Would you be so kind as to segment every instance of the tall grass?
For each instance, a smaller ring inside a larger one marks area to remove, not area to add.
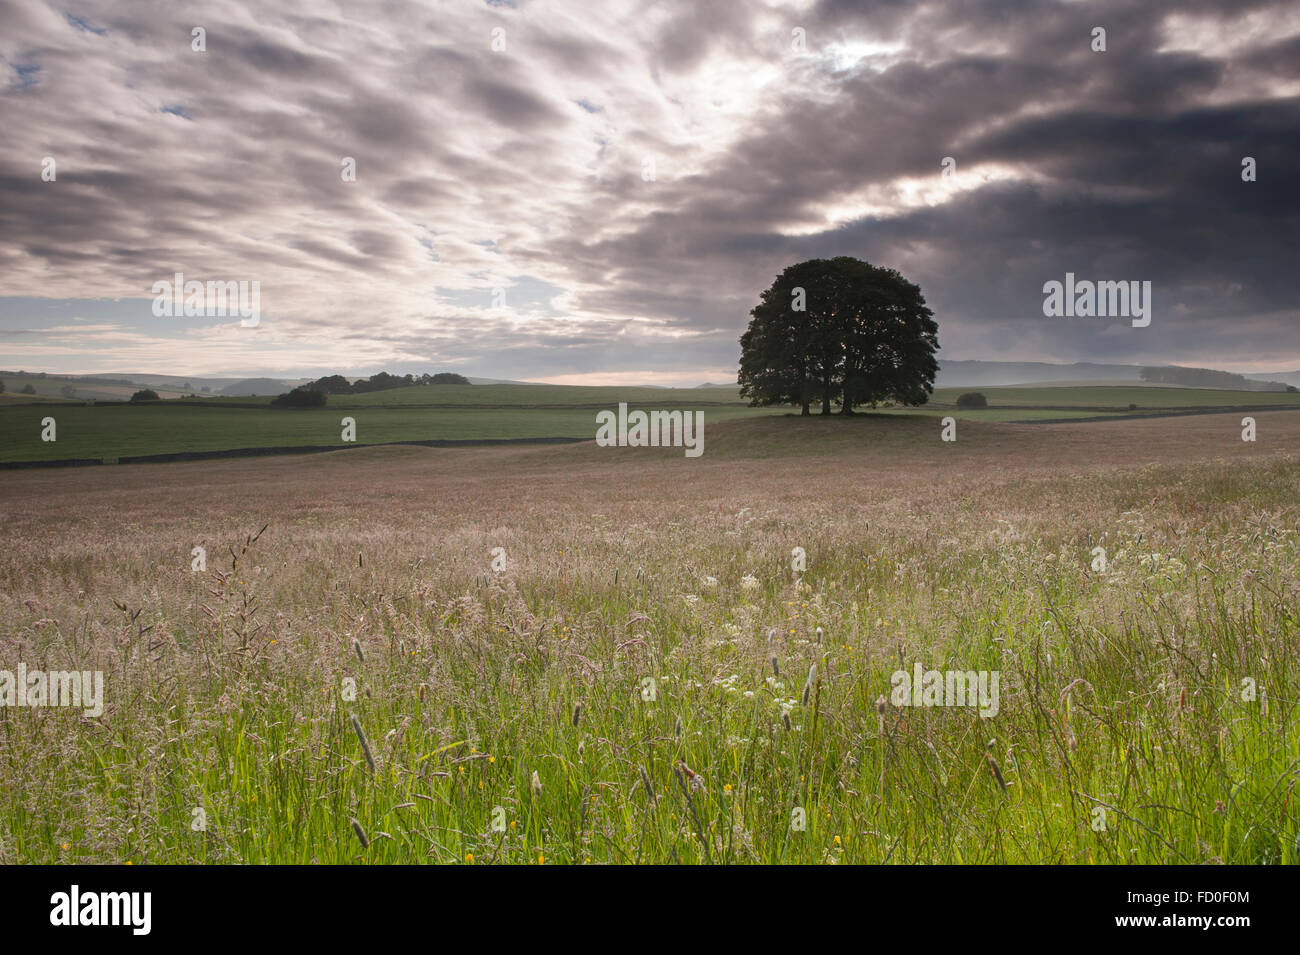
[[[392,863],[1295,863],[1299,849],[1296,620],[1300,559],[1294,463],[1263,462],[1010,479],[956,493],[861,500],[837,486],[783,500],[746,498],[724,480],[622,504],[486,505],[457,524],[294,519],[236,511],[209,517],[208,573],[189,572],[192,529],[176,520],[126,528],[111,542],[92,524],[51,540],[16,540],[0,565],[6,632],[0,664],[105,670],[108,708],[98,720],[68,710],[0,708],[0,862]],[[891,672],[925,667],[1000,672],[1000,712],[986,720],[967,708],[897,708],[888,703]],[[1091,570],[1093,547],[1107,548],[1107,571]],[[492,572],[490,549],[505,547],[507,569]],[[794,546],[807,551],[807,571],[791,570]]]

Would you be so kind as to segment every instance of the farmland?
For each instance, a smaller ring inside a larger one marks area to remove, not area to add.
[[[528,385],[432,385],[345,396],[331,396],[325,409],[270,408],[268,397],[177,400],[140,404],[24,403],[13,400],[0,404],[0,462],[117,459],[144,455],[227,451],[247,448],[346,447],[340,424],[344,416],[356,420],[356,445],[408,442],[557,438],[584,439],[594,436],[596,411],[627,402],[633,407],[705,411],[706,426],[738,419],[788,416],[790,408],[749,408],[735,388],[666,389]],[[990,407],[963,411],[955,407],[956,398],[970,389],[937,389],[932,401],[921,408],[884,409],[880,412],[912,418],[949,415],[972,422],[1058,421],[1074,418],[1107,418],[1300,406],[1300,395],[1131,386],[984,388]],[[41,441],[44,418],[56,419],[56,441]]]
[[[961,415],[957,442],[944,444],[927,414],[803,420],[763,411],[719,421],[709,419],[706,454],[692,461],[674,450],[595,447],[363,448],[321,455],[7,473],[4,480],[0,602],[6,624],[0,663],[104,671],[104,713],[0,707],[0,862],[888,863],[1290,863],[1300,850],[1294,791],[1300,759],[1297,595],[1300,591],[1300,414],[1260,411],[1258,441],[1242,442],[1239,413],[1082,423],[1014,424]],[[995,716],[960,707],[899,707],[890,702],[892,672],[915,666],[999,673],[1001,697]],[[170,408],[70,408],[147,418]],[[476,433],[522,427],[508,416],[476,424]]]

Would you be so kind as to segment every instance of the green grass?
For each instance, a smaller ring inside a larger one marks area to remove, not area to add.
[[[84,539],[60,545],[39,574],[22,560],[39,542],[16,539],[2,569],[19,636],[51,660],[94,660],[106,669],[112,712],[86,721],[71,713],[0,709],[0,750],[10,782],[0,794],[0,862],[293,863],[1295,863],[1300,853],[1300,815],[1293,806],[1300,756],[1300,624],[1295,616],[1297,471],[1289,461],[1052,477],[931,497],[921,521],[910,501],[871,503],[869,531],[834,494],[783,502],[742,496],[717,510],[733,479],[719,479],[697,499],[636,501],[655,515],[654,527],[630,522],[613,501],[539,516],[493,504],[497,531],[455,514],[424,528],[400,522],[278,527],[256,543],[236,534],[212,538],[208,574],[188,573],[189,533],[169,524],[126,528],[118,547],[86,552]],[[891,670],[924,666],[1000,672],[1000,712],[989,720],[963,709],[889,707]],[[493,540],[510,551],[510,569],[494,575],[485,564]],[[1106,573],[1088,573],[1091,547],[1103,541],[1112,557]],[[805,574],[790,569],[793,542],[810,555]],[[22,609],[17,598],[32,591],[52,606]],[[1244,678],[1265,689],[1267,698],[1243,699]]]
[[[596,427],[594,410],[576,409],[381,408],[274,409],[262,407],[236,408],[176,402],[133,406],[0,407],[0,461],[48,461],[84,458],[96,459],[179,452],[227,450],[251,447],[343,446],[341,418],[355,418],[357,445],[408,441],[555,437],[594,438]],[[706,424],[742,417],[779,413],[736,405],[720,407],[704,406]],[[56,419],[56,442],[43,442],[41,421],[49,415]]]
[[[345,415],[357,419],[357,444],[428,440],[467,440],[552,437],[593,438],[596,410],[615,409],[621,400],[633,408],[703,409],[706,424],[747,417],[794,414],[791,408],[752,409],[741,400],[737,388],[671,389],[530,385],[414,386],[356,396],[330,396],[327,409],[271,409],[268,397],[205,399],[166,402],[144,406],[60,404],[47,406],[0,402],[0,462],[122,457],[192,451],[218,451],[254,447],[343,446],[340,421]],[[994,422],[1048,420],[1185,412],[1196,409],[1234,410],[1273,404],[1300,408],[1300,395],[1128,386],[1065,387],[1045,386],[1028,388],[938,389],[930,403],[920,408],[881,409],[879,413],[902,415],[951,415],[968,420]],[[989,409],[958,411],[953,406],[958,395],[976,389],[987,396]],[[41,421],[48,414],[57,421],[57,442],[41,442]]]

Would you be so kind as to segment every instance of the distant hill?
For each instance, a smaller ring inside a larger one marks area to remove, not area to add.
[[[295,385],[283,380],[266,378],[252,378],[238,381],[222,389],[220,393],[226,396],[251,396],[278,395],[288,391]]]
[[[1091,363],[1009,362],[970,360],[940,360],[935,387],[965,387],[1089,382],[1124,383],[1142,381],[1142,365]],[[1279,383],[1300,385],[1300,372],[1292,373],[1270,373],[1266,376],[1245,376],[1242,390],[1272,390]],[[1163,366],[1173,368],[1182,366]]]
[[[1044,362],[1011,362],[968,360],[939,360],[940,369],[935,382],[936,387],[964,387],[1093,380],[1135,382],[1140,380],[1140,365],[1088,363],[1061,364]]]
[[[1271,381],[1281,382],[1290,385],[1300,387],[1300,371],[1292,372],[1267,373],[1267,379]]]

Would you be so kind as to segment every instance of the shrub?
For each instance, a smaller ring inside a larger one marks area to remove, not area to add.
[[[988,404],[986,397],[981,393],[967,393],[958,397],[956,403],[956,407],[960,409],[987,408]]]

